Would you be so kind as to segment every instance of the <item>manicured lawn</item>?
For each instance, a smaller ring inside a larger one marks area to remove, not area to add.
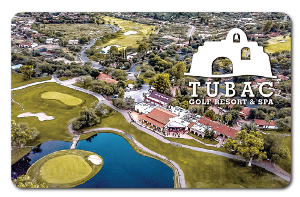
[[[118,38],[110,40],[110,41],[97,47],[103,47],[111,45],[118,45],[122,46],[119,49],[125,48],[129,46],[133,46],[131,47],[136,48],[138,47],[137,41],[142,40],[144,36],[145,37],[148,37],[150,34],[155,32],[155,26],[151,26],[130,21],[107,16],[106,15],[103,19],[113,25],[117,24],[121,31],[125,33],[127,31],[136,31],[140,33],[136,34],[126,35],[121,34]]]
[[[12,72],[11,73],[11,88],[14,88],[26,85],[31,83],[43,81],[52,79],[51,78],[51,76],[47,77],[37,78],[33,78],[29,80],[24,80],[23,75],[18,73]]]
[[[218,144],[218,142],[214,140],[206,139],[198,136],[192,133],[189,133],[189,135],[198,140],[203,142],[207,144],[211,144],[214,145]]]
[[[53,82],[48,82],[50,83],[46,83],[33,86],[20,90],[12,91],[11,95],[14,100],[19,103],[24,107],[25,111],[16,103],[12,102],[11,111],[11,119],[16,121],[17,123],[22,122],[28,123],[28,127],[35,127],[40,133],[35,141],[27,145],[33,145],[35,146],[43,142],[53,140],[72,141],[72,136],[67,129],[67,127],[71,120],[76,117],[79,116],[79,112],[82,108],[84,106],[90,107],[91,103],[97,100],[96,98],[92,96],[70,88],[65,87]],[[77,98],[82,100],[82,103],[76,106],[69,106],[58,100],[53,100],[45,99],[41,98],[41,94],[45,92],[54,92],[54,91],[69,95]],[[55,119],[51,120],[44,121],[40,121],[35,117],[29,117],[17,118],[18,115],[25,112],[30,112],[34,113],[43,112],[50,116],[54,116]],[[21,149],[22,154],[16,153],[12,158],[12,164],[21,158],[26,154],[26,149]]]
[[[82,103],[82,100],[80,99],[67,94],[65,94],[58,92],[45,92],[40,96],[44,99],[51,99],[58,100],[62,102],[67,105],[72,106],[76,106]]]
[[[50,188],[65,188],[74,187],[85,182],[91,178],[100,171],[104,163],[102,158],[98,155],[92,152],[88,151],[73,149],[68,150],[64,150],[55,152],[48,155],[42,158],[37,161],[28,169],[27,173],[29,176],[47,183]],[[101,165],[94,165],[91,161],[87,160],[90,155],[95,155],[99,156],[102,161]]]
[[[278,51],[280,52],[284,50],[292,51],[291,50],[291,37],[287,36],[284,39],[283,36],[276,36],[278,37],[274,37],[267,41],[269,42],[269,43],[267,47],[264,47],[264,51],[267,53],[273,53]],[[285,42],[280,42],[280,41],[284,41]]]
[[[207,146],[196,141],[192,139],[188,139],[176,138],[165,138],[171,141],[187,145],[197,147],[204,148],[206,149],[218,151],[228,153],[223,147],[218,148],[210,146]]]
[[[82,179],[92,172],[91,168],[88,164],[82,157],[75,155],[65,155],[57,157],[51,159],[47,161],[41,166],[40,170],[40,174],[43,179],[44,180],[49,183],[55,183],[62,184],[69,183],[72,179],[72,182],[75,181]]]

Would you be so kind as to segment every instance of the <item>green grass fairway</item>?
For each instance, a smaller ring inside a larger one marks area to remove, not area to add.
[[[65,155],[63,156],[56,157],[54,158],[49,160],[42,165],[40,170],[40,174],[43,179],[44,180],[49,183],[54,183],[63,184],[68,183],[82,179],[92,172],[92,169],[88,164],[82,157],[75,155]]]
[[[47,77],[37,78],[33,78],[29,80],[24,80],[23,75],[19,74],[20,73],[11,72],[11,88],[15,88],[18,87],[32,83],[37,82],[48,80],[52,79],[51,78],[51,76]]]
[[[267,53],[273,53],[278,51],[279,52],[286,50],[291,51],[291,38],[288,34],[284,39],[283,36],[280,36],[274,37],[267,41],[269,42],[269,43],[267,47],[264,47],[264,51]],[[284,42],[279,42],[281,41],[286,41]]]
[[[65,94],[58,92],[46,92],[41,95],[41,97],[44,99],[55,99],[60,101],[67,105],[72,106],[76,106],[82,103],[82,100],[80,99],[67,94]]]
[[[155,26],[145,25],[147,24],[142,24],[130,21],[107,16],[104,17],[105,22],[106,21],[113,25],[117,24],[121,31],[125,33],[127,31],[135,31],[139,32],[138,34],[126,35],[122,35],[115,39],[110,40],[109,42],[102,45],[99,47],[104,47],[110,45],[118,45],[122,46],[119,49],[125,48],[129,46],[133,46],[131,47],[136,48],[138,47],[137,41],[142,40],[144,36],[145,37],[148,37],[150,34],[155,32]]]
[[[39,85],[31,86],[21,90],[16,90],[11,92],[11,97],[17,102],[25,108],[24,112],[18,104],[11,102],[11,119],[16,121],[16,123],[23,122],[28,123],[28,127],[34,127],[40,132],[36,141],[26,144],[30,146],[35,146],[46,141],[54,140],[71,141],[73,136],[70,134],[67,128],[71,120],[78,116],[79,116],[79,112],[82,108],[84,106],[90,107],[91,103],[98,100],[94,96],[69,88],[65,87],[53,82],[47,82]],[[41,94],[46,92],[63,92],[64,94],[72,96],[82,100],[81,104],[74,106],[67,105],[62,102],[58,100],[52,99],[45,99],[41,98]],[[54,116],[55,119],[48,121],[40,121],[35,117],[29,117],[17,118],[18,115],[25,112],[30,112],[34,113],[43,112],[50,116]],[[20,149],[21,153],[17,153],[12,156],[12,164],[24,156],[28,151],[27,149]]]
[[[98,155],[92,152],[88,151],[73,149],[68,150],[64,150],[55,152],[48,155],[42,158],[37,161],[28,169],[27,174],[29,176],[47,183],[50,188],[65,188],[74,187],[81,184],[85,182],[91,178],[100,171],[104,163],[102,158]],[[90,155],[97,155],[102,159],[102,163],[99,165],[94,165],[91,161],[87,160]]]

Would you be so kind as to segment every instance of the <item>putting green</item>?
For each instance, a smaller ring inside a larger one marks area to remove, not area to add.
[[[89,175],[92,171],[92,169],[88,163],[81,157],[76,155],[63,155],[65,156],[60,156],[49,160],[42,165],[40,170],[40,174],[43,179],[49,183],[56,183],[63,184],[68,183],[82,179]]]
[[[74,187],[81,184],[85,182],[91,178],[99,172],[102,167],[104,163],[102,158],[98,155],[92,152],[88,151],[73,149],[69,149],[67,150],[63,150],[52,153],[43,157],[30,166],[26,174],[35,179],[40,180],[47,183],[50,188],[67,188]],[[101,163],[96,165],[89,161],[88,157],[92,155],[100,157]]]
[[[46,99],[53,99],[58,100],[62,102],[67,105],[72,106],[76,106],[82,103],[83,101],[80,99],[76,97],[66,94],[58,92],[44,92],[41,96],[41,98]]]

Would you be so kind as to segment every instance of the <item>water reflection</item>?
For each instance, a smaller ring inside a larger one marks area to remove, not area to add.
[[[122,136],[110,133],[98,133],[85,140],[82,140],[78,142],[76,149],[90,151],[100,155],[104,160],[104,164],[101,170],[94,177],[82,184],[77,186],[79,188],[174,188],[174,183],[173,178],[174,174],[172,169],[165,164],[157,160],[138,154]],[[20,175],[25,174],[30,166],[39,159],[47,155],[56,151],[67,149],[71,147],[72,142],[56,141],[49,141],[43,143],[34,149],[28,154],[11,166],[11,174],[13,179]]]
[[[97,136],[97,134],[95,134],[86,139],[87,142],[91,142],[93,138]]]

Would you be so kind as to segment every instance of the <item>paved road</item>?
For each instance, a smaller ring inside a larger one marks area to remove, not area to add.
[[[93,46],[96,40],[97,39],[94,39],[90,41],[85,45],[84,44],[82,50],[78,53],[77,54],[77,60],[82,62],[84,64],[86,62],[90,61],[92,63],[92,67],[96,68],[97,69],[101,69],[105,68],[98,63],[99,62],[91,61],[89,60],[85,52],[86,52],[86,50],[90,49],[91,46]],[[114,33],[120,30],[120,28],[112,25],[106,24],[105,25],[105,26],[109,26],[113,28],[113,33]]]
[[[193,34],[195,30],[195,26],[193,26],[191,25],[189,30],[187,34],[187,37],[191,37]]]
[[[80,61],[84,64],[86,62],[90,61],[92,63],[92,67],[96,68],[97,69],[103,69],[103,65],[102,67],[98,62],[92,61],[89,60],[85,52],[86,52],[86,50],[90,49],[91,46],[95,44],[96,39],[94,39],[90,41],[89,40],[88,44],[83,46],[82,50],[78,53],[77,54],[77,60]]]

